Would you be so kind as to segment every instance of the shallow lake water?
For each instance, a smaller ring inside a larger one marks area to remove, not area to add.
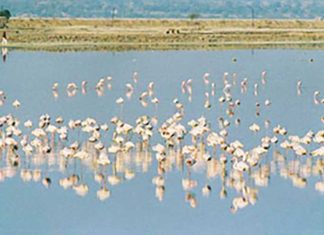
[[[324,104],[314,105],[313,92],[320,91],[324,95],[324,52],[312,50],[233,50],[225,51],[109,52],[77,52],[59,53],[10,51],[5,63],[0,63],[0,89],[6,93],[6,102],[0,109],[0,116],[11,113],[22,122],[31,119],[35,124],[43,113],[53,117],[62,116],[66,123],[71,119],[95,118],[99,123],[109,123],[112,116],[120,116],[125,122],[135,125],[136,118],[142,115],[157,116],[159,121],[151,140],[152,146],[163,142],[157,130],[164,121],[177,111],[173,102],[176,97],[185,107],[182,123],[189,130],[187,123],[204,115],[210,123],[211,128],[218,131],[218,118],[223,117],[232,122],[228,129],[228,141],[240,140],[248,150],[259,144],[262,136],[272,135],[272,129],[278,125],[285,127],[290,135],[304,136],[310,129],[315,133],[323,128]],[[146,167],[131,160],[128,167],[136,174],[131,180],[123,179],[116,185],[107,184],[111,195],[107,200],[99,201],[96,194],[101,186],[94,179],[94,171],[80,164],[68,167],[67,172],[59,170],[58,159],[50,166],[46,163],[41,168],[52,181],[48,189],[40,182],[22,181],[21,170],[32,166],[23,161],[16,170],[14,176],[5,178],[0,184],[0,210],[2,214],[0,222],[0,234],[239,234],[322,234],[324,230],[324,194],[315,189],[315,183],[321,180],[321,176],[314,174],[304,177],[303,186],[295,185],[289,177],[284,177],[278,165],[274,167],[273,156],[276,150],[287,156],[287,164],[292,161],[307,165],[307,159],[312,158],[311,165],[315,165],[318,158],[308,156],[298,156],[281,148],[277,143],[263,158],[261,164],[252,169],[256,171],[264,166],[272,168],[264,186],[244,174],[250,188],[258,190],[256,202],[234,213],[231,209],[233,198],[240,194],[234,189],[223,184],[222,175],[208,176],[204,166],[189,170],[185,167],[181,169],[175,166],[164,172],[163,200],[158,200],[152,178],[157,175],[158,167],[154,153],[150,153],[153,160]],[[236,72],[237,86],[232,85],[231,93],[234,100],[239,99],[241,103],[233,117],[226,117],[226,106],[217,100],[223,95],[223,79],[225,71],[229,73],[228,80],[232,82],[232,75]],[[71,189],[65,190],[57,182],[74,170],[82,173],[82,182],[88,185],[90,191],[82,198]],[[144,108],[139,101],[140,94],[145,91],[150,82],[154,82],[154,95],[160,100],[157,107],[150,103]],[[106,85],[99,96],[95,88],[99,79],[111,75],[110,90]],[[192,79],[192,101],[181,90],[181,81]],[[215,83],[215,96],[210,95],[211,109],[204,108],[205,92],[210,90],[211,83]],[[189,177],[197,181],[197,186],[184,191],[183,179]],[[66,85],[73,82],[79,87],[74,96],[67,96]],[[126,82],[134,85],[134,93],[130,100],[125,97]],[[239,85],[246,77],[248,81],[247,91],[242,93]],[[253,122],[262,128],[258,133],[252,133],[249,128]],[[203,196],[202,189],[206,184],[210,185],[211,191],[208,197]],[[88,81],[87,92],[83,94],[80,88],[82,81]],[[114,102],[120,97],[125,98],[122,109]],[[228,197],[220,199],[220,191],[226,187]],[[57,97],[53,96],[52,85],[58,82]],[[204,73],[209,73],[209,85],[205,85],[203,79]],[[21,104],[18,109],[10,105],[17,98]],[[306,147],[309,152],[322,145],[312,144]],[[302,81],[301,94],[297,94],[296,83]],[[267,72],[265,85],[261,82],[263,70]],[[0,166],[4,169],[7,163],[3,154]],[[109,144],[111,140],[111,129],[104,144]],[[138,72],[138,82],[134,84],[133,73]],[[270,120],[270,128],[264,128],[264,120]],[[259,116],[255,115],[257,102],[260,103]],[[254,84],[258,84],[258,94],[254,95]],[[75,133],[72,138],[87,139]],[[268,98],[271,102],[270,107],[263,104]],[[241,121],[240,126],[233,123],[238,117]],[[183,143],[187,144],[192,140],[187,136]],[[193,197],[195,205],[189,203]]]

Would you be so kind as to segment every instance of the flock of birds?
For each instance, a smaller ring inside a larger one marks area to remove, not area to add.
[[[61,116],[51,117],[47,114],[40,116],[38,123],[27,120],[22,121],[11,114],[0,116],[0,153],[1,159],[0,182],[19,174],[24,182],[41,182],[47,189],[53,184],[58,184],[66,190],[74,190],[77,195],[84,196],[90,191],[87,182],[89,175],[98,183],[97,198],[103,201],[110,197],[112,187],[134,178],[138,172],[148,172],[152,165],[156,167],[156,173],[152,180],[158,201],[162,201],[167,188],[166,174],[176,169],[182,172],[182,185],[187,203],[194,209],[197,205],[197,189],[206,197],[217,192],[221,199],[227,198],[229,190],[235,194],[231,200],[230,210],[234,213],[249,205],[254,205],[258,198],[259,188],[268,186],[272,174],[278,174],[282,177],[291,181],[295,187],[305,188],[311,176],[319,178],[314,186],[315,190],[324,193],[324,130],[309,131],[302,136],[292,135],[284,126],[274,125],[268,120],[264,120],[264,127],[252,122],[249,126],[250,135],[267,130],[253,148],[247,148],[241,141],[229,139],[230,126],[238,126],[242,123],[236,113],[240,106],[244,104],[244,95],[248,92],[249,80],[245,78],[240,80],[236,74],[224,73],[222,81],[217,84],[221,91],[216,90],[216,84],[208,73],[203,75],[202,83],[205,88],[203,109],[211,109],[213,105],[220,105],[225,108],[225,113],[216,119],[216,125],[203,116],[184,124],[185,106],[178,98],[173,99],[174,112],[168,119],[160,121],[156,111],[160,102],[155,91],[155,84],[150,82],[144,92],[139,92],[136,87],[139,82],[139,74],[135,71],[130,82],[125,85],[125,93],[115,100],[120,109],[120,113],[105,123],[101,123],[93,118],[66,120]],[[145,108],[151,104],[155,109],[154,115],[145,115],[138,117],[134,123],[128,123],[123,120],[123,104],[136,95],[140,105]],[[85,95],[88,91],[88,81],[82,81],[81,86],[71,82],[64,89],[69,97],[74,96],[80,91]],[[95,90],[100,97],[104,94],[105,89],[111,90],[113,78],[109,76],[99,80],[95,86]],[[193,81],[191,79],[181,82],[179,87],[183,96],[191,103],[193,92]],[[267,72],[263,71],[257,83],[253,84],[253,94],[257,97],[259,93],[259,86],[267,86]],[[255,104],[255,120],[260,116],[261,106],[270,107],[273,103],[268,99]],[[313,97],[314,106],[324,106],[324,98],[319,91],[315,91]],[[202,185],[195,177],[194,172],[204,172],[207,180]],[[52,87],[53,96],[57,98],[61,87],[60,83],[54,83]],[[235,86],[241,89],[242,101],[233,95],[232,91]],[[7,98],[4,91],[0,91],[0,106],[6,105]],[[54,183],[50,175],[58,172],[62,175],[59,181]],[[19,100],[13,100],[12,105],[18,110],[22,105]],[[298,96],[302,91],[302,82],[298,81],[296,87]],[[155,135],[159,136],[158,142],[151,139]],[[215,184],[214,178],[220,179],[220,184]],[[324,115],[318,121],[324,123]]]

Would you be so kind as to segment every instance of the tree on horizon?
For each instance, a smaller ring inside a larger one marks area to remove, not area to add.
[[[8,20],[9,20],[11,16],[11,12],[7,9],[1,9],[0,12],[0,17],[4,17]]]

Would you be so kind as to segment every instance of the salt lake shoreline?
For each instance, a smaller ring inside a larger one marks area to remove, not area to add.
[[[320,20],[253,20],[225,20],[199,19],[195,20],[179,19],[98,19],[21,18],[11,18],[6,29],[0,29],[1,32],[6,31],[8,36],[7,48],[19,50],[69,51],[106,51],[149,50],[211,50],[244,49],[287,48],[324,49],[324,21]]]

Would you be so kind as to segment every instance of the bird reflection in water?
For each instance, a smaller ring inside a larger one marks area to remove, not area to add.
[[[2,59],[4,63],[6,62],[8,53],[8,49],[6,47],[2,47],[1,52],[2,50]]]

